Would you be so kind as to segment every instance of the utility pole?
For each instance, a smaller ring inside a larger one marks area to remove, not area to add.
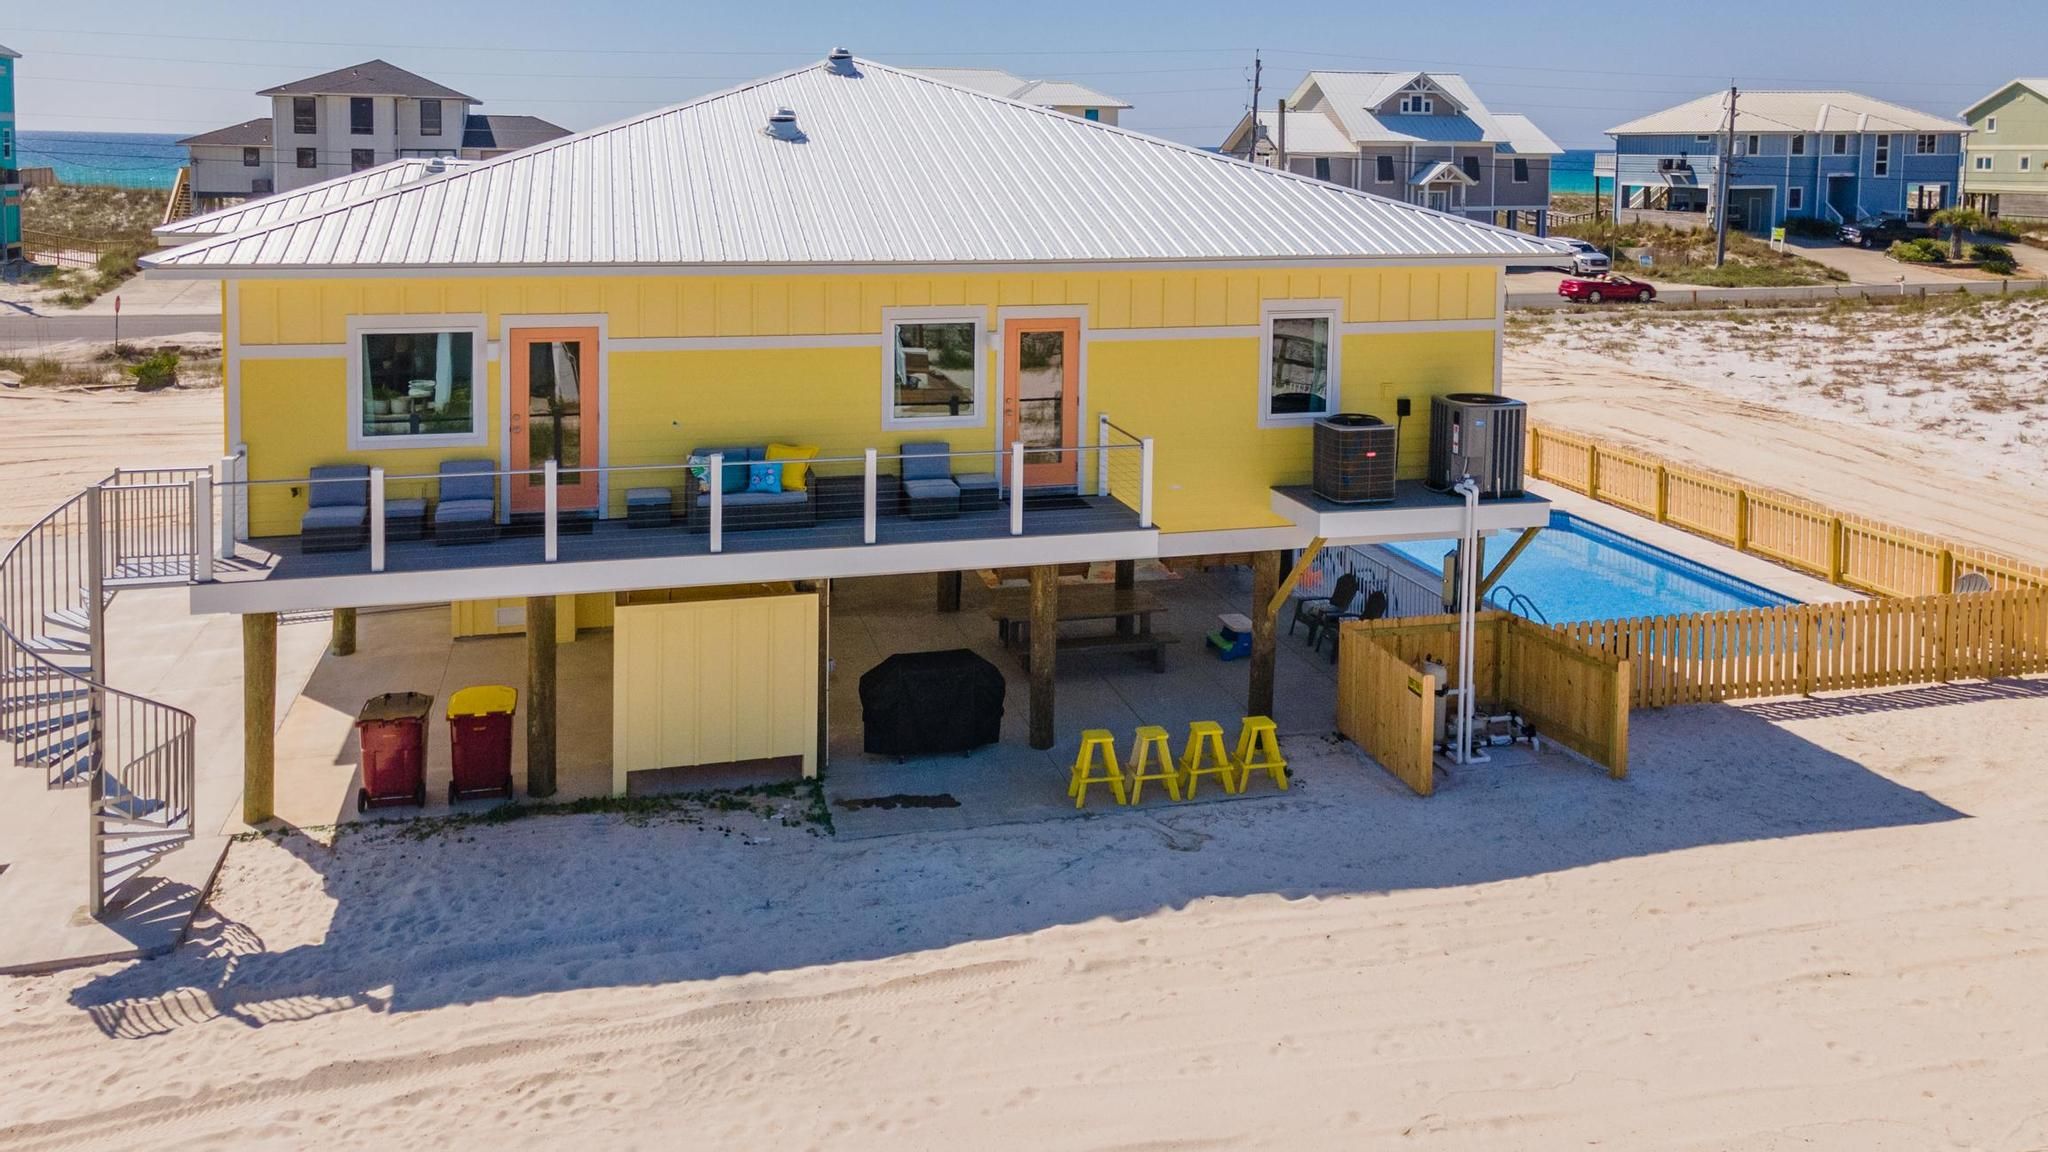
[[[1251,115],[1251,128],[1247,160],[1256,162],[1256,149],[1260,136],[1260,131],[1257,122],[1257,113],[1260,107],[1261,97],[1262,63],[1257,48],[1255,51],[1250,105]]]
[[[1715,197],[1716,207],[1716,267],[1721,267],[1725,262],[1727,246],[1729,171],[1734,149],[1738,89],[1732,82],[1728,92],[1725,125],[1717,168]]]

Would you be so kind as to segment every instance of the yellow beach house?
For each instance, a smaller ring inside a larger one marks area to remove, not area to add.
[[[1315,542],[1458,536],[1465,503],[1421,484],[1433,396],[1498,389],[1505,266],[1558,259],[1547,241],[1044,109],[836,52],[825,61],[656,112],[153,255],[152,274],[223,282],[226,457],[209,474],[161,478],[194,491],[189,530],[210,543],[160,565],[190,583],[194,611],[243,615],[251,676],[246,810],[267,816],[272,702],[262,695],[279,613],[454,601],[457,630],[527,629],[526,790],[545,795],[554,777],[554,643],[580,626],[616,628],[615,719],[618,769],[681,759],[747,709],[753,737],[713,740],[729,759],[796,751],[814,773],[823,715],[819,645],[834,578],[1029,568],[1034,620],[1058,598],[1057,566],[1205,555],[1252,566],[1250,713],[1271,711],[1274,616],[1294,554]],[[1310,494],[1312,424],[1340,411],[1372,414],[1399,428],[1399,492],[1382,504],[1336,504]],[[1051,628],[1029,630],[1031,743],[1049,747],[1055,730]],[[701,674],[715,635],[765,636],[743,677]],[[1484,503],[1479,530],[1522,529],[1547,520],[1539,499]]]

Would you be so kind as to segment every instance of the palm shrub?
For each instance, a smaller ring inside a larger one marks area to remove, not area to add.
[[[1944,209],[1933,214],[1929,219],[1935,226],[1947,229],[1950,243],[1950,259],[1954,261],[1963,260],[1964,233],[1970,231],[1981,231],[1990,226],[1990,219],[1977,210],[1959,206]]]
[[[2017,270],[2017,263],[2009,247],[1999,244],[1973,244],[1970,249],[1971,256],[1983,270],[1998,275],[2009,275]]]
[[[1939,241],[1929,238],[1894,242],[1887,254],[1896,261],[1913,264],[1926,264],[1941,263],[1945,257]]]

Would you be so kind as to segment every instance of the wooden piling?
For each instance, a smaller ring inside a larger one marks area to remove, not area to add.
[[[275,613],[251,613],[242,615],[244,682],[244,757],[243,822],[253,826],[273,818],[274,801],[277,658],[277,617]]]
[[[1253,582],[1251,613],[1252,627],[1247,715],[1272,717],[1274,705],[1276,658],[1276,620],[1279,607],[1274,601],[1278,599],[1281,553],[1269,550],[1252,554]]]
[[[1058,567],[1038,564],[1030,569],[1029,676],[1029,744],[1034,749],[1050,749],[1055,743],[1054,684],[1057,629]]]
[[[527,598],[525,619],[528,655],[528,676],[526,712],[527,795],[536,798],[548,797],[556,791],[557,745],[557,667],[556,600],[552,595]]]
[[[339,608],[332,611],[332,631],[329,652],[335,656],[352,656],[357,651],[357,611],[353,608]]]

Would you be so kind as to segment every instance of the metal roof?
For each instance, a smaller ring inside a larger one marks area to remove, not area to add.
[[[2007,82],[1974,102],[1959,113],[1962,118],[1968,119],[1981,107],[2016,86],[2028,89],[2041,98],[2048,99],[2048,77],[2020,77]]]
[[[1075,83],[1059,80],[1025,80],[1001,69],[960,67],[938,67],[913,70],[928,77],[989,94],[1043,107],[1089,107],[1127,109],[1133,107],[1129,103]]]
[[[1493,113],[1461,74],[1449,72],[1370,72],[1317,70],[1308,73],[1289,101],[1299,105],[1315,91],[1353,144],[1455,143],[1492,144],[1500,151],[1523,155],[1559,154],[1562,150],[1525,116]],[[1457,108],[1455,115],[1380,113],[1379,109],[1418,81],[1427,81]]]
[[[1736,133],[1768,133],[1959,132],[1967,130],[1961,123],[1848,91],[1757,91],[1742,91],[1737,99]],[[1633,135],[1712,134],[1726,128],[1726,92],[1715,92],[1607,130],[1610,136]]]
[[[406,186],[468,162],[452,159],[405,158],[281,194],[249,201],[208,213],[189,217],[153,229],[153,234],[163,243],[183,243],[272,225],[392,188]]]
[[[1290,156],[1351,156],[1358,150],[1334,122],[1320,110],[1290,110],[1285,118],[1287,150]],[[1279,117],[1274,109],[1262,108],[1257,112],[1257,123],[1264,129],[1267,142],[1274,147],[1278,146],[1281,136]],[[1248,118],[1240,120],[1224,143],[1225,152],[1235,152],[1243,149],[1243,137],[1249,126]]]
[[[814,65],[285,221],[155,255],[150,266],[208,274],[257,269],[734,267],[1196,261],[1268,263],[1315,259],[1544,258],[1560,251],[1543,240],[997,97],[880,64],[858,60],[846,71]],[[794,109],[801,140],[774,139],[765,132],[767,116],[779,106]]]
[[[272,142],[273,126],[271,117],[264,116],[223,128],[181,139],[175,142],[180,146],[267,146]]]
[[[11,58],[20,58],[21,54],[4,45],[0,45],[0,57]]]
[[[438,98],[477,103],[474,98],[379,59],[373,60],[258,91],[258,96],[309,95],[381,95],[414,98]]]
[[[1520,155],[1560,155],[1564,150],[1526,116],[1520,114],[1494,113],[1493,117],[1496,127],[1508,137],[1502,146],[1503,150]]]

